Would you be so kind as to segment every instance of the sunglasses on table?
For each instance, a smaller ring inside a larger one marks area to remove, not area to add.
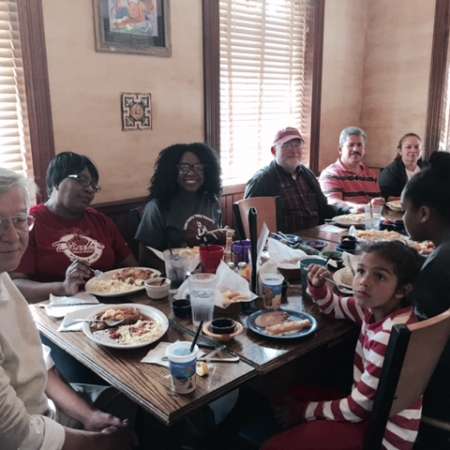
[[[16,231],[27,231],[31,230],[33,226],[35,221],[34,217],[26,213],[21,213],[11,217],[0,217],[0,235],[4,234],[9,228],[9,226],[13,226]]]
[[[79,174],[71,174],[66,177],[75,181],[81,186],[84,188],[90,188],[95,192],[99,192],[102,188],[91,179],[83,175]]]

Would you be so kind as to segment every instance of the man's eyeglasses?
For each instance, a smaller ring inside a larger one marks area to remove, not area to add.
[[[33,226],[35,221],[34,217],[25,213],[20,213],[15,216],[9,217],[0,217],[0,235],[3,235],[8,230],[10,225],[14,227],[16,231],[22,232],[31,230]]]
[[[75,180],[75,181],[85,189],[90,188],[95,192],[100,192],[101,188],[99,185],[94,183],[92,179],[89,178],[79,174],[72,174],[67,176],[67,178]]]
[[[179,163],[181,164],[177,164],[178,171],[181,173],[185,174],[190,172],[194,172],[201,173],[204,171],[205,165],[201,163],[194,164],[186,163]]]

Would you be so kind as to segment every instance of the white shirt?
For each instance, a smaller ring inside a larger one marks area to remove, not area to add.
[[[0,446],[1,450],[60,450],[63,446],[65,438],[64,427],[48,417],[49,413],[48,399],[45,393],[47,382],[47,371],[53,364],[48,353],[48,349],[44,349],[44,355],[38,332],[32,318],[27,302],[11,280],[8,274],[4,272],[0,274]]]
[[[416,166],[416,169],[413,171],[408,170],[405,165],[405,168],[408,181],[410,178],[421,170],[419,166]]]

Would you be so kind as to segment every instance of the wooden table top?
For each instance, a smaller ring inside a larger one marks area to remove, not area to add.
[[[255,367],[259,374],[265,374],[284,365],[317,349],[336,342],[354,334],[355,327],[350,321],[331,319],[320,313],[319,308],[309,300],[304,299],[299,295],[289,295],[287,304],[282,304],[282,307],[290,310],[307,312],[317,319],[318,325],[317,331],[311,335],[297,340],[277,340],[263,337],[256,334],[246,328],[242,334],[238,336],[229,343],[227,348]],[[242,324],[246,324],[247,315],[242,313],[237,317]],[[182,324],[193,333],[195,327],[189,322]],[[222,315],[227,314],[225,309]]]
[[[197,377],[197,388],[191,395],[180,395],[173,393],[170,387],[169,371],[165,368],[157,365],[141,363],[140,361],[153,346],[132,350],[119,350],[98,346],[92,342],[81,332],[58,332],[59,320],[49,318],[43,309],[33,305],[31,309],[36,323],[40,331],[57,345],[93,371],[108,383],[150,412],[166,425],[170,425],[187,414],[234,389],[256,375],[255,369],[243,360],[237,363],[210,363],[210,374],[206,377]],[[186,335],[171,326],[162,340],[172,342],[178,339],[186,339]],[[129,300],[158,306],[156,302],[152,302],[142,296],[137,296]]]
[[[196,409],[236,388],[256,375],[265,374],[313,351],[321,347],[331,345],[354,334],[356,330],[350,321],[330,319],[319,312],[319,308],[309,300],[301,298],[301,286],[293,286],[289,289],[288,302],[281,306],[297,311],[304,311],[313,315],[318,320],[318,328],[316,332],[303,339],[288,341],[281,341],[260,337],[247,329],[227,345],[227,350],[242,357],[240,363],[214,363],[208,377],[203,378],[197,377],[197,388],[192,395],[177,395],[171,391],[168,369],[156,365],[139,363],[152,346],[134,350],[117,350],[99,346],[87,339],[82,332],[57,332],[60,321],[48,317],[42,308],[32,306],[32,312],[39,330],[52,341],[113,386],[153,414],[168,426]],[[143,293],[123,298],[121,302],[134,302],[143,303],[158,308],[171,319],[171,326],[162,340],[172,342],[178,339],[191,339],[195,328],[190,321],[174,321],[169,300],[151,300]],[[338,233],[327,224],[298,233],[303,237],[324,239],[330,242],[329,249],[333,250],[342,233]],[[245,325],[247,316],[237,311],[237,318]]]

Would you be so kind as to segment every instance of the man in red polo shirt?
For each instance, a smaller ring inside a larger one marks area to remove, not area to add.
[[[314,174],[301,163],[304,140],[297,128],[288,127],[277,131],[271,149],[274,159],[270,164],[257,172],[246,185],[245,198],[267,196],[278,196],[277,224],[279,230],[288,233],[315,226],[323,223],[325,218],[329,218],[347,212],[348,208],[343,209],[329,205]]]
[[[321,187],[329,202],[334,205],[350,207],[353,212],[359,212],[364,211],[364,205],[373,200],[382,202],[379,184],[379,171],[371,168],[364,164],[363,159],[365,155],[367,142],[367,135],[364,130],[356,127],[349,127],[342,130],[339,140],[339,156],[336,162],[330,165],[323,170],[319,179]]]

